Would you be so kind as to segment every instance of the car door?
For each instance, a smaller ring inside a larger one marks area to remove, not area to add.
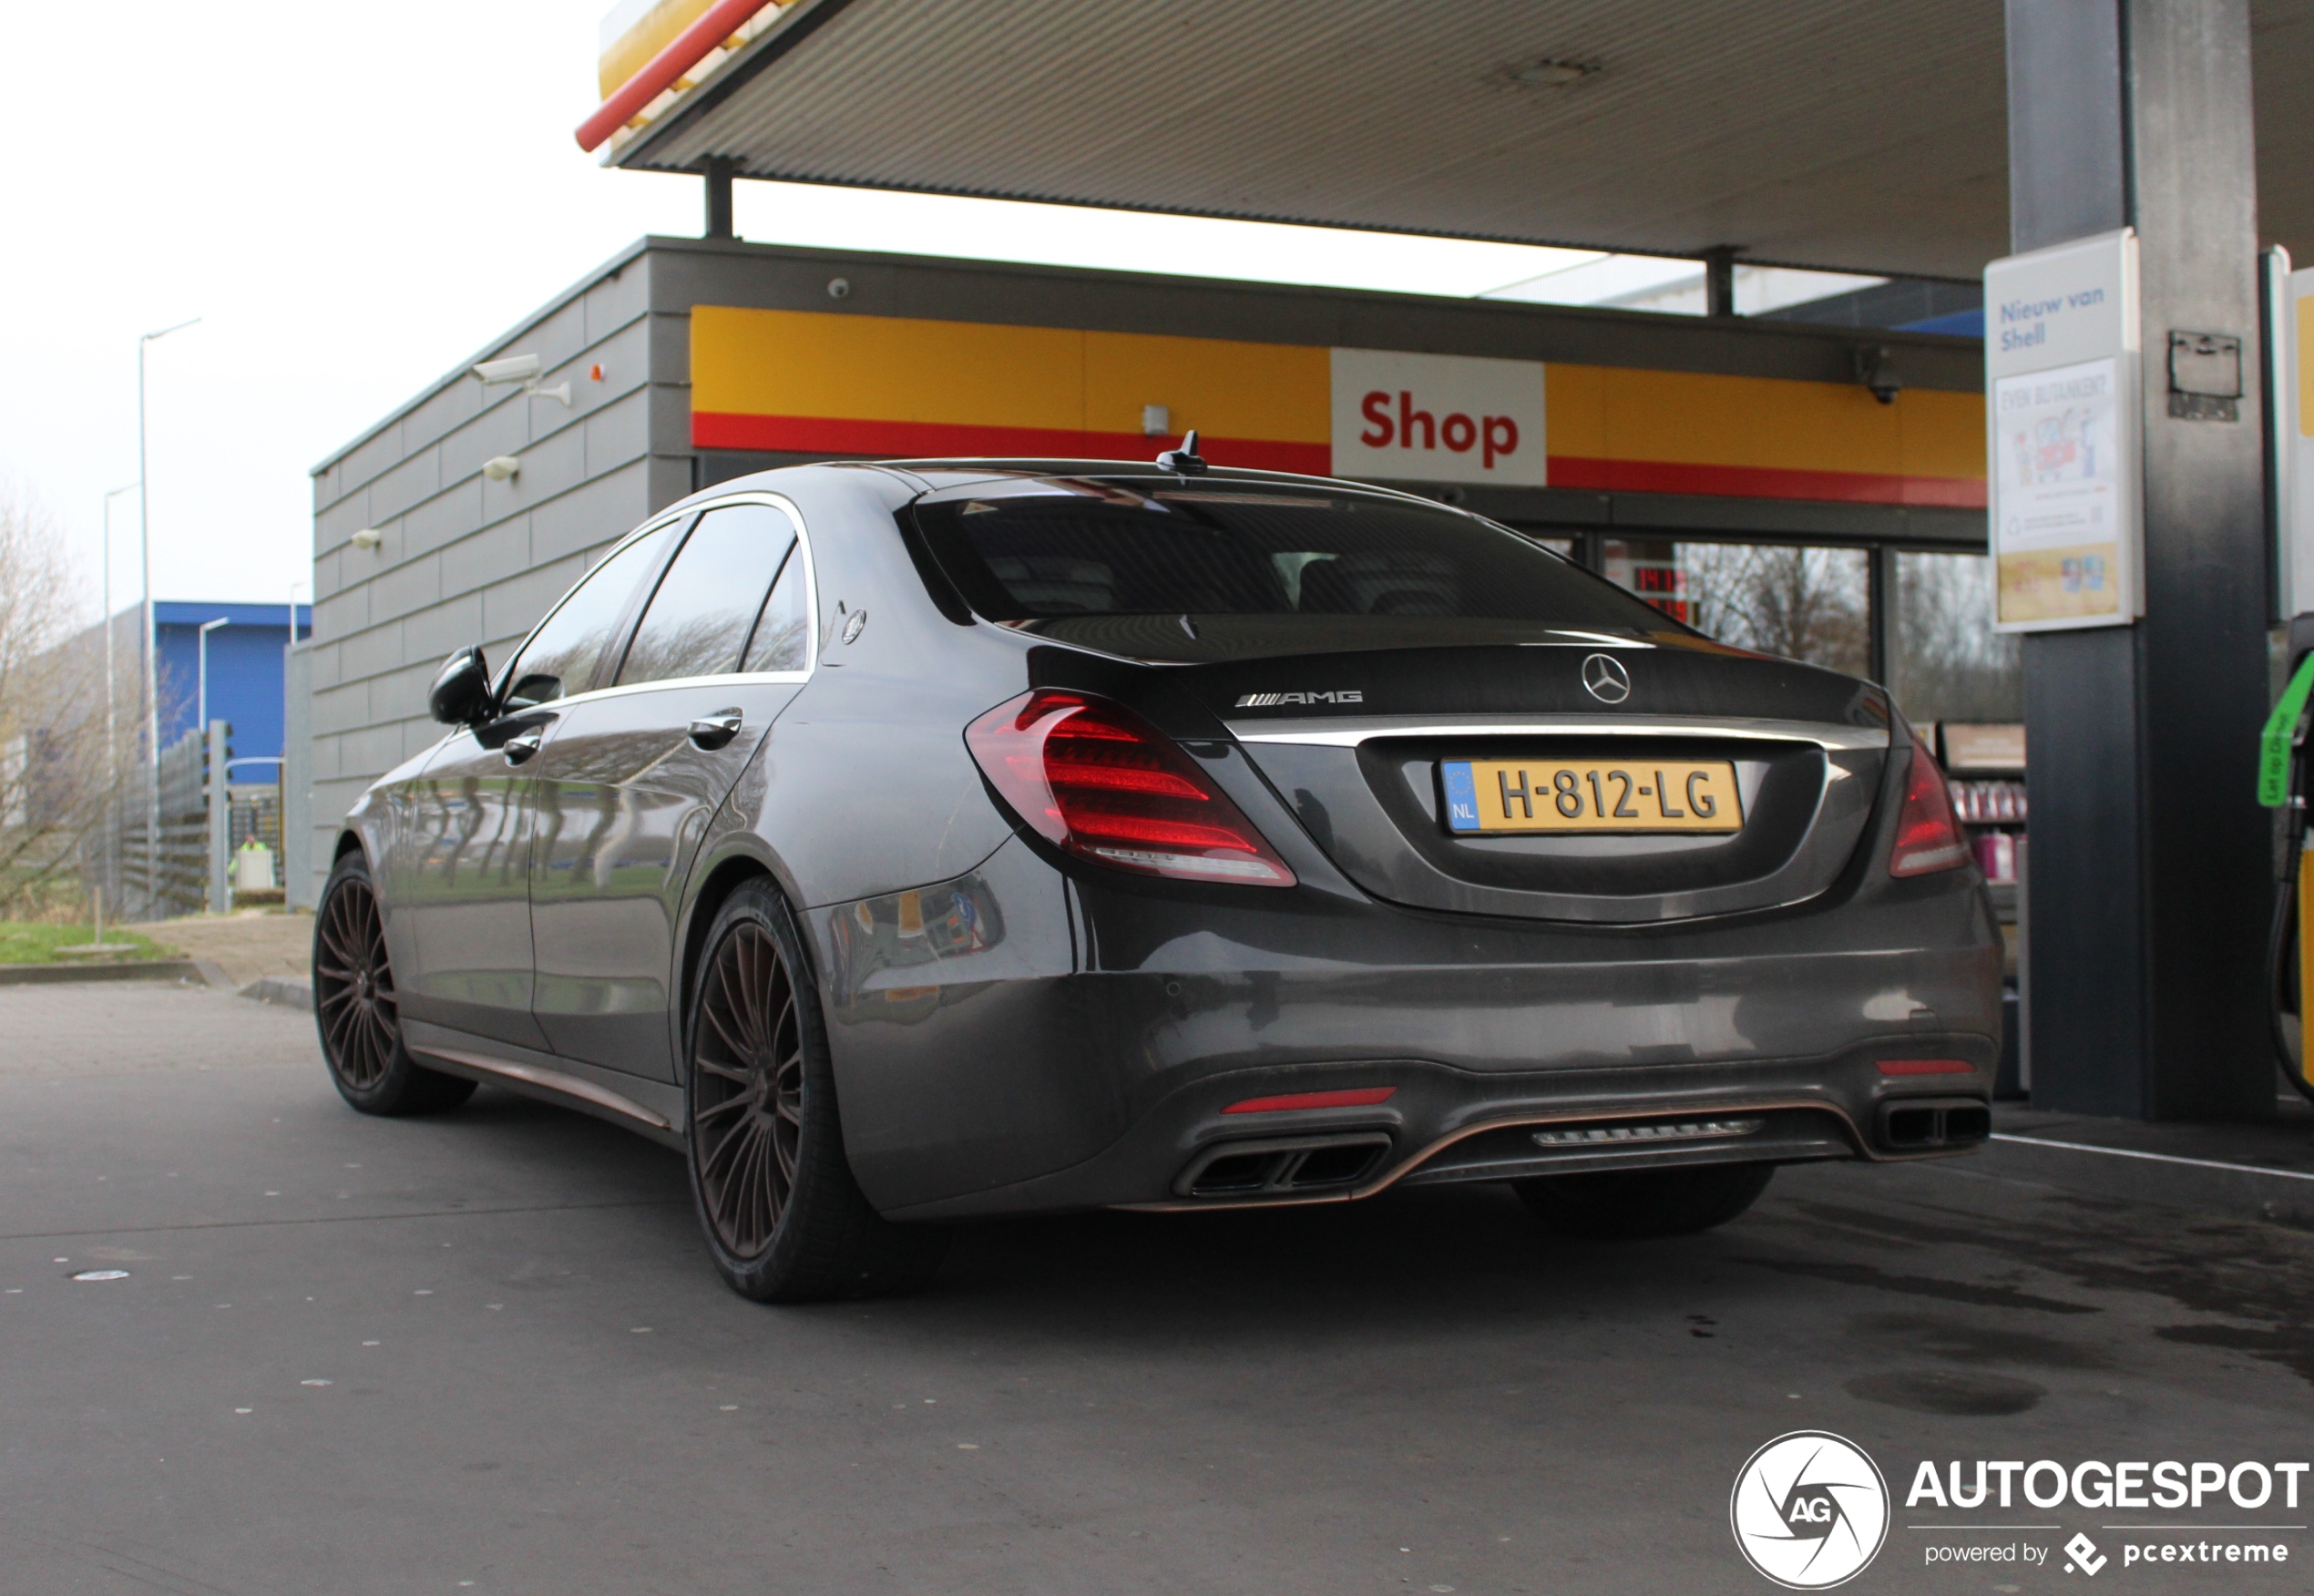
[[[533,1013],[553,1049],[568,1057],[662,1080],[675,1079],[669,1026],[675,976],[675,936],[681,889],[708,823],[782,710],[809,676],[814,623],[808,555],[792,507],[764,498],[714,506],[701,514],[656,586],[603,690],[568,706],[537,762],[540,814],[531,854],[530,899],[536,964]]]
[[[627,542],[571,590],[523,645],[501,679],[500,713],[485,725],[459,731],[445,740],[397,799],[399,835],[384,869],[388,913],[396,925],[400,1000],[404,1018],[537,1049],[547,1047],[531,1009],[535,975],[528,876],[538,786],[527,767],[559,716],[558,701],[590,686],[636,593],[664,551],[668,529],[659,527]]]

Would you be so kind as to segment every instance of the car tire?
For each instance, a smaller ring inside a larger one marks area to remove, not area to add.
[[[1767,1163],[1718,1163],[1659,1170],[1597,1172],[1532,1178],[1510,1182],[1542,1228],[1555,1235],[1592,1239],[1639,1239],[1695,1233],[1732,1221],[1748,1209],[1766,1190],[1776,1167]]]
[[[824,1022],[799,928],[785,899],[769,880],[758,878],[742,884],[721,906],[706,936],[689,1008],[685,1089],[686,1160],[695,1210],[714,1266],[736,1293],[760,1303],[797,1303],[918,1287],[936,1272],[949,1239],[942,1228],[896,1225],[878,1216],[857,1186],[845,1154]]]
[[[330,874],[315,915],[311,977],[317,1028],[332,1082],[346,1102],[362,1112],[383,1116],[407,1116],[439,1112],[456,1107],[474,1093],[476,1082],[421,1066],[412,1058],[403,1039],[397,991],[384,935],[382,912],[364,855],[356,849],[342,855]]]

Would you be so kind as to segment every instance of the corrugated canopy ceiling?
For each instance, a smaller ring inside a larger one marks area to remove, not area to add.
[[[1676,254],[1734,244],[1750,260],[1886,274],[1971,277],[2008,246],[2003,14],[2002,0],[1187,0],[1164,7],[1120,0],[798,0],[783,20],[619,150],[618,165],[699,171],[708,157],[732,157],[742,176]],[[2256,15],[2262,209],[2268,235],[2314,256],[2314,0],[2260,0]]]

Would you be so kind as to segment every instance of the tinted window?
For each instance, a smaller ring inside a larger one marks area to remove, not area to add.
[[[1662,614],[1519,535],[1473,517],[1405,501],[1237,484],[1161,486],[1146,481],[1051,480],[983,497],[952,499],[918,507],[918,520],[942,567],[978,612],[993,620],[1027,621],[1068,617],[1132,614],[1442,618],[1526,621],[1551,627],[1641,632],[1664,629]]]
[[[617,678],[628,684],[737,671],[769,590],[796,537],[787,516],[767,505],[737,505],[711,510],[701,517],[650,598]]]
[[[805,563],[799,552],[791,551],[766,602],[748,648],[743,669],[752,672],[796,671],[805,669],[808,662],[809,600]]]
[[[509,673],[508,710],[549,701],[587,689],[635,589],[662,552],[669,530],[662,528],[624,547],[596,568],[562,602],[523,648]]]

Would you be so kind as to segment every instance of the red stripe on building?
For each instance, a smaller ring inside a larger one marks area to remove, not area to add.
[[[1027,458],[1146,460],[1181,440],[1131,434],[1006,426],[708,413],[693,413],[692,441],[696,447],[768,452],[919,458],[988,456]],[[1201,436],[1200,453],[1213,464],[1323,476],[1331,471],[1329,445]]]
[[[1547,476],[1552,487],[1982,509],[1987,506],[1986,482],[1976,479],[1602,459],[1550,455]]]

